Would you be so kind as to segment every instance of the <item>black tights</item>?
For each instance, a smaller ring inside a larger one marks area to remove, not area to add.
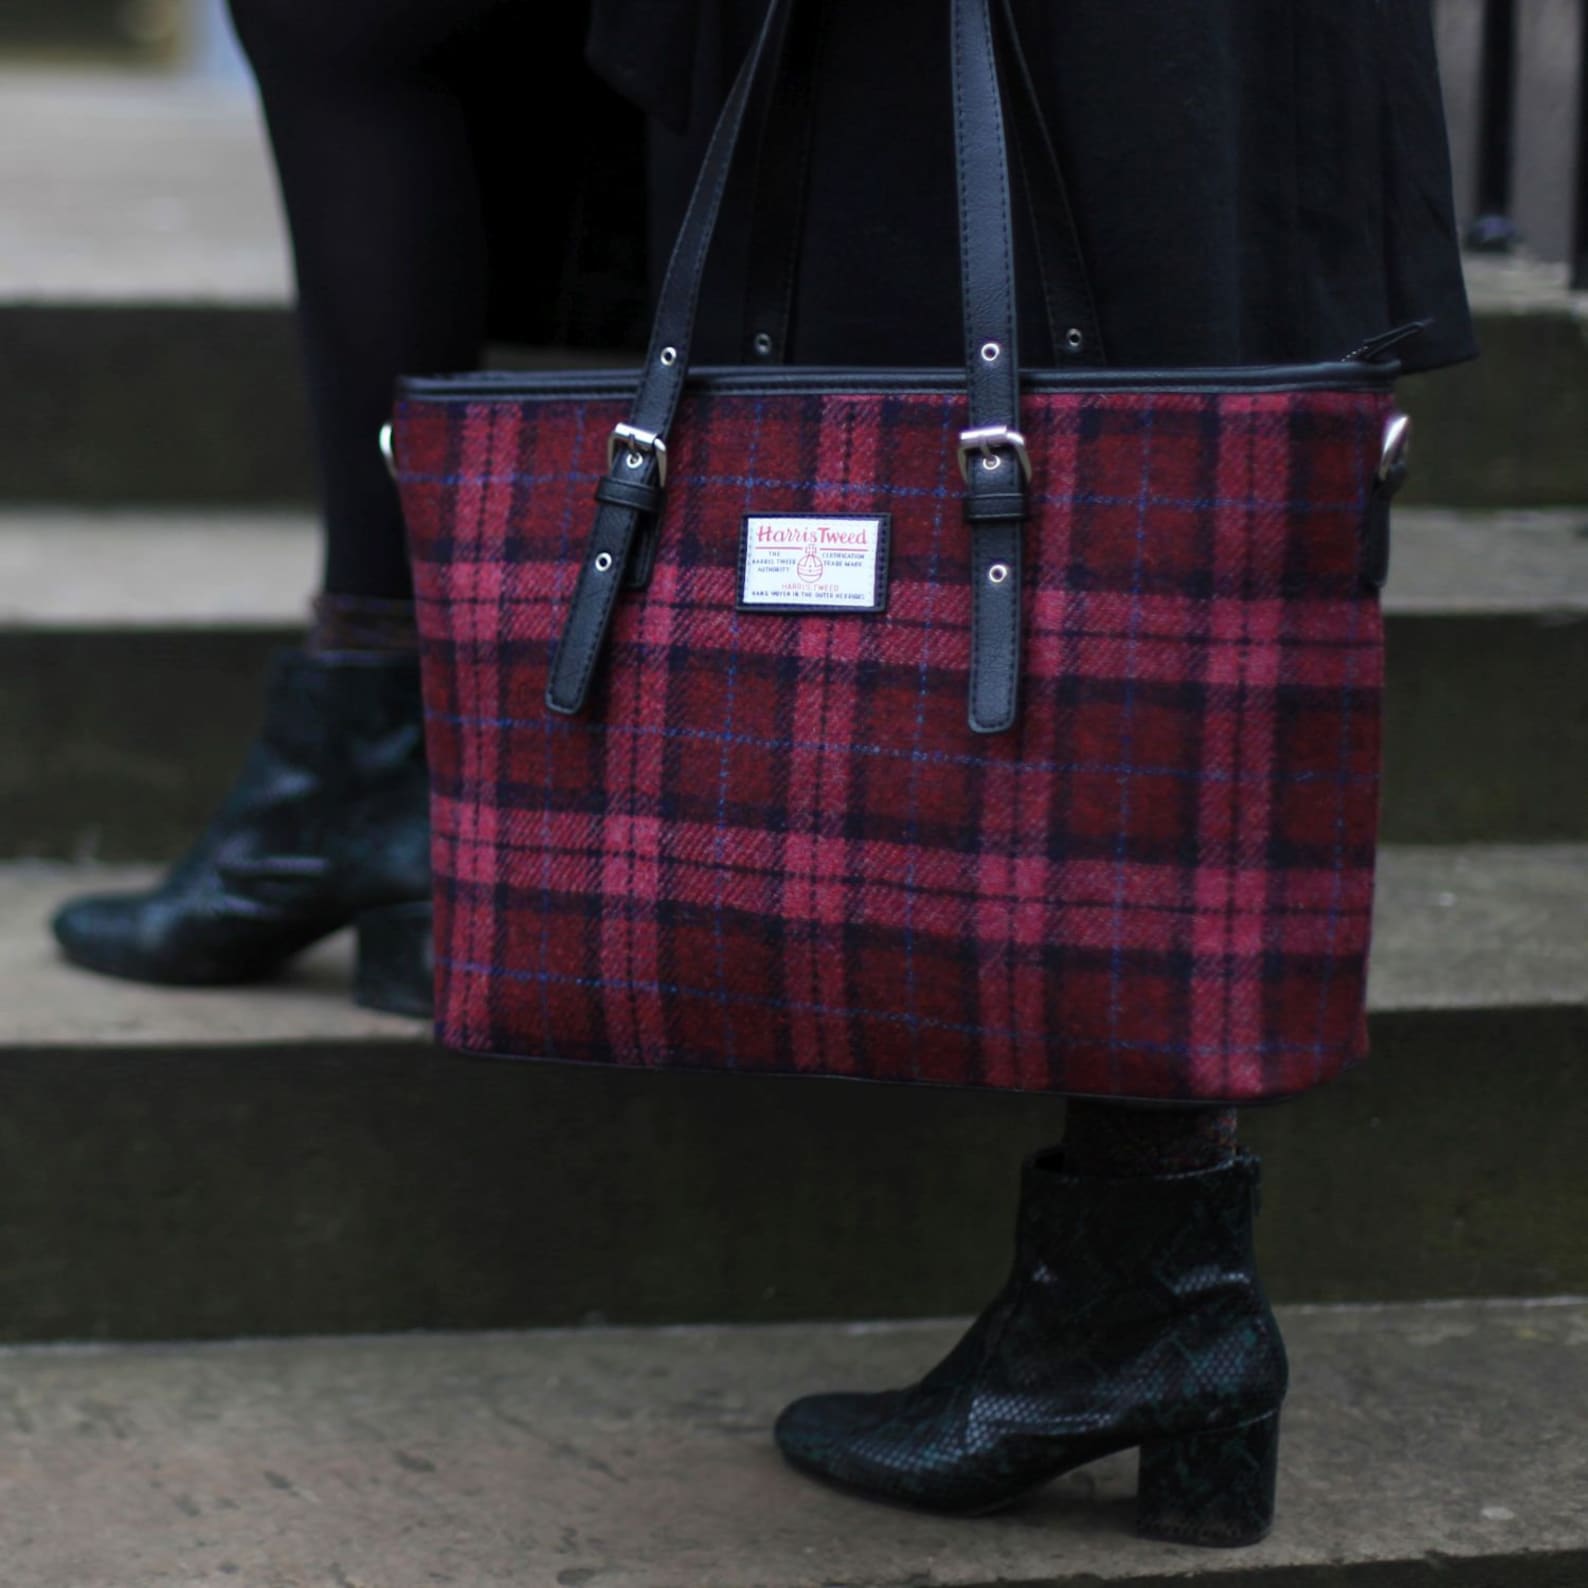
[[[486,328],[488,264],[482,201],[461,98],[449,68],[475,28],[503,7],[502,0],[377,0],[231,0],[234,23],[258,79],[292,239],[299,294],[299,321],[326,530],[324,590],[335,595],[402,599],[412,588],[398,503],[375,442],[398,374],[467,369],[479,361]]]
[[[379,605],[412,595],[398,500],[375,444],[398,374],[465,369],[477,364],[485,337],[489,288],[489,253],[483,201],[458,74],[472,50],[490,46],[485,29],[516,0],[230,0],[234,22],[259,82],[291,234],[298,282],[300,328],[326,526],[324,589],[330,596],[366,599],[321,607],[330,649],[378,643],[407,627]],[[1149,1110],[1088,1101],[1071,1104],[1065,1146],[1067,1167],[1080,1173],[1120,1175],[1202,1167],[1222,1161],[1234,1150],[1234,1113],[1223,1109]]]

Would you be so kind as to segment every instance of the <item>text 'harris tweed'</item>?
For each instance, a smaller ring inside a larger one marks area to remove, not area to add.
[[[1377,593],[1362,577],[1362,530],[1390,400],[1382,389],[1030,391],[1021,410],[1034,469],[1025,557],[1023,698],[1015,732],[978,736],[966,726],[971,578],[956,449],[964,392],[714,394],[708,382],[686,396],[676,424],[653,578],[622,596],[596,697],[581,717],[552,715],[543,698],[621,400],[568,395],[406,400],[399,408],[397,455],[418,580],[433,798],[439,1037],[458,1049],[578,1061],[863,1077],[1148,1099],[1247,1100],[1298,1092],[1329,1078],[1365,1051],[1364,1000],[1378,795],[1382,633]],[[885,612],[765,613],[735,609],[740,527],[746,515],[887,515],[892,527]]]

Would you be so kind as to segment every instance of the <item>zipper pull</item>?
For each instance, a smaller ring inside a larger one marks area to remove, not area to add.
[[[1385,361],[1385,355],[1428,330],[1434,324],[1430,318],[1407,323],[1369,339],[1345,356],[1343,362],[1375,363]]]

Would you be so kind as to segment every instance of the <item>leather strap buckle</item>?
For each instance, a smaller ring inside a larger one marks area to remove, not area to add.
[[[608,470],[612,469],[620,446],[626,450],[629,467],[638,468],[645,455],[654,456],[656,460],[658,486],[665,486],[667,473],[667,449],[664,441],[655,433],[627,423],[620,423],[614,429],[608,441],[607,456]]]
[[[1032,474],[1032,467],[1025,439],[1021,433],[1007,426],[998,425],[966,430],[960,434],[958,449],[958,462],[962,478],[969,484],[969,458],[972,451],[980,452],[984,460],[995,457],[1000,450],[1012,450],[1018,459],[1025,479],[1029,484]],[[986,466],[996,467],[995,463]]]

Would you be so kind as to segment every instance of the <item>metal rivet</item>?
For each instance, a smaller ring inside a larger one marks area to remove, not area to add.
[[[995,563],[988,569],[988,576],[989,582],[995,585],[1000,585],[1008,579],[1010,572],[1008,565],[1001,563]]]
[[[982,347],[980,351],[984,361],[990,364],[996,362],[1001,354],[1001,346],[995,341],[988,341]]]
[[[613,564],[613,559],[611,553],[603,551],[596,556],[594,563],[596,570],[603,573],[609,570]]]
[[[769,333],[763,331],[756,334],[753,339],[753,348],[756,354],[763,357],[771,356],[774,347],[773,338]]]
[[[982,467],[989,472],[996,471],[1002,467],[1002,458],[998,453],[988,452],[982,455]]]
[[[1067,347],[1073,352],[1081,349],[1085,343],[1085,337],[1079,328],[1072,327],[1067,331],[1065,339]]]
[[[665,366],[670,366],[677,362],[678,353],[675,347],[669,346],[663,348],[660,355],[660,362]]]
[[[631,469],[638,469],[643,465],[644,455],[638,451],[630,450],[625,454],[625,466]]]

